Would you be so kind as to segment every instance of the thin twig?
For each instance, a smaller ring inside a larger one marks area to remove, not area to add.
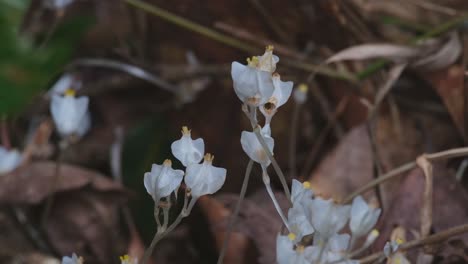
[[[413,161],[400,166],[383,175],[368,183],[362,187],[352,193],[344,199],[344,203],[348,203],[352,201],[354,197],[355,197],[373,188],[377,185],[382,183],[416,167],[417,163]],[[430,161],[434,161],[453,158],[460,157],[468,155],[468,147],[461,148],[457,148],[435,153],[431,154],[426,154],[425,157]]]
[[[298,122],[300,109],[302,105],[303,104],[295,102],[294,107],[292,114],[290,135],[289,140],[290,138],[289,145],[289,168],[290,172],[289,175],[289,179],[295,179],[296,177],[297,171],[296,173],[297,165],[296,151],[297,149],[297,138]]]
[[[455,227],[451,228],[423,238],[413,240],[405,243],[399,246],[399,250],[407,250],[427,245],[439,243],[452,237],[468,232],[468,223]],[[359,260],[359,263],[363,264],[370,263],[385,256],[383,252],[378,252],[373,254]]]
[[[233,230],[234,225],[239,213],[241,205],[245,197],[246,192],[254,161],[250,160],[247,166],[245,173],[244,178],[239,196],[239,198],[237,202],[233,213],[229,219],[229,222],[227,227],[227,231],[224,238],[223,245],[221,249],[220,254],[218,258],[217,264],[222,264],[229,242],[230,236]]]

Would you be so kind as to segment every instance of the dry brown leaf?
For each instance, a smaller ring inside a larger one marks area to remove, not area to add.
[[[72,165],[62,164],[59,171],[60,172],[59,181],[54,191],[51,187],[55,177],[56,164],[52,162],[34,162],[24,166],[13,172],[0,178],[0,203],[5,204],[38,204],[52,193],[68,191],[81,188],[88,185],[97,191],[113,193],[127,196],[128,192],[118,183],[97,172]]]
[[[335,54],[326,61],[328,63],[336,62],[346,60],[362,60],[380,58],[384,58],[400,62],[416,57],[422,52],[419,49],[407,46],[392,44],[383,44],[366,44],[353,46],[345,49]]]
[[[465,112],[465,95],[466,97],[464,86],[464,71],[462,66],[458,65],[452,65],[451,67],[429,74],[422,75],[422,77],[429,81],[441,98],[451,116],[453,121],[457,128],[459,133],[466,139],[465,126],[466,119]]]

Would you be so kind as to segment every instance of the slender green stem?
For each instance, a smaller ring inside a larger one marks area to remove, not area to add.
[[[233,213],[230,218],[229,221],[226,234],[224,238],[223,245],[218,258],[217,264],[222,264],[229,242],[230,236],[233,230],[234,225],[239,213],[241,205],[245,197],[246,192],[254,161],[250,160],[247,166],[245,173],[243,182],[237,203]]]
[[[237,39],[218,32],[210,28],[194,22],[172,13],[157,6],[146,3],[140,0],[124,0],[126,3],[172,23],[176,25],[194,32],[229,46],[251,54],[261,52],[261,50],[255,46],[247,44]],[[340,72],[328,67],[315,65],[308,63],[284,58],[282,61],[289,66],[300,70],[316,72],[327,76],[356,83],[357,79],[352,74]]]
[[[275,208],[284,224],[288,230],[288,232],[291,232],[291,229],[288,223],[287,219],[284,214],[272,190],[270,183],[270,178],[267,172],[266,168],[262,168],[262,179],[268,194],[273,203]]]

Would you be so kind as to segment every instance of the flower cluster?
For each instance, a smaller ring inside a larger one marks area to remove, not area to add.
[[[326,200],[318,197],[314,197],[308,182],[301,183],[293,179],[291,200],[293,205],[288,212],[288,228],[290,233],[286,235],[279,234],[277,238],[277,260],[279,264],[334,263],[351,264],[360,262],[350,259],[355,255],[370,246],[378,236],[378,230],[372,230],[380,216],[381,210],[377,208],[371,208],[360,195],[354,199],[351,205],[340,205],[331,200]],[[348,222],[351,234],[343,233],[338,233],[343,229]],[[358,247],[356,247],[356,242],[367,235],[366,240]]]
[[[163,198],[169,196],[178,189],[185,175],[185,185],[189,188],[192,199],[196,199],[201,196],[217,192],[223,186],[226,176],[226,169],[213,166],[212,164],[214,157],[210,153],[204,154],[204,142],[201,138],[193,140],[191,137],[191,131],[186,127],[182,127],[182,137],[178,140],[172,143],[171,148],[173,154],[182,164],[186,169],[185,173],[181,170],[172,169],[172,162],[168,159],[164,161],[162,165],[153,164],[150,172],[145,173],[144,178],[144,184],[147,191],[153,198],[157,204]],[[204,162],[200,163],[203,158]]]

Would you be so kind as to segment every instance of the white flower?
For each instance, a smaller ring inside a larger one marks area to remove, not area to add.
[[[121,264],[138,264],[138,260],[135,258],[133,258],[128,255],[122,255],[124,256],[120,256],[120,258]]]
[[[172,143],[171,148],[173,155],[186,167],[192,164],[199,163],[203,157],[205,149],[203,138],[199,138],[193,141],[191,137],[191,132],[185,125],[182,129],[182,135],[181,139],[176,141]]]
[[[159,202],[160,199],[168,196],[179,187],[182,181],[184,173],[182,170],[176,170],[172,169],[172,163],[170,160],[166,159],[162,165],[153,164],[150,172],[144,173],[144,184],[147,191],[153,198],[154,202]]]
[[[0,146],[0,175],[8,173],[12,171],[18,167],[21,163],[22,161],[22,157],[20,153],[16,150],[8,150],[3,147]]]
[[[199,197],[208,194],[212,194],[216,192],[221,188],[225,181],[226,175],[226,169],[212,166],[212,162],[214,158],[211,154],[206,154],[204,158],[204,162],[201,164],[192,164],[188,166],[186,171],[185,182],[187,187],[191,189],[191,193],[193,197]]]
[[[289,81],[288,82],[284,82],[280,80],[280,76],[278,73],[274,73],[272,77],[273,84],[274,88],[274,91],[272,95],[269,99],[267,103],[261,107],[260,106],[260,111],[267,117],[271,118],[276,112],[278,108],[286,103],[290,96],[292,91],[293,82]]]
[[[288,225],[290,229],[290,232],[295,235],[294,243],[295,242],[300,242],[304,236],[310,235],[310,234],[314,233],[314,229],[311,225],[309,220],[305,214],[302,205],[298,204],[293,204],[293,207],[289,209],[288,214]]]
[[[294,100],[297,104],[301,104],[305,103],[307,99],[307,95],[308,87],[306,84],[301,84],[294,90],[293,94],[293,98]]]
[[[308,264],[312,263],[312,255],[313,257],[312,247],[305,247],[301,245],[296,246],[293,242],[295,239],[294,235],[290,235],[286,236],[278,235],[277,237],[276,250],[276,258],[278,264]]]
[[[74,252],[71,257],[65,256],[62,259],[62,260],[61,264],[83,264],[84,262],[82,257],[78,257]]]
[[[77,77],[70,73],[65,73],[60,77],[50,89],[47,94],[50,96],[53,94],[63,95],[68,89],[72,89],[76,91],[80,89],[82,84],[81,81],[76,78]]]
[[[306,181],[302,183],[294,179],[292,180],[291,197],[291,201],[294,205],[298,204],[302,204],[303,201],[306,201],[312,199],[313,194],[310,183]]]
[[[44,3],[47,8],[54,9],[62,9],[74,2],[74,0],[46,0],[45,3]]]
[[[243,131],[241,135],[241,144],[244,151],[251,159],[260,164],[264,167],[268,167],[271,162],[266,153],[264,149],[258,140],[254,132]],[[262,130],[263,137],[266,144],[271,153],[273,153],[274,143],[274,139],[269,136],[269,126],[265,126]]]
[[[74,90],[68,90],[66,91],[64,96],[53,95],[50,107],[53,119],[58,131],[62,136],[66,137],[74,135],[81,137],[89,130],[90,124],[90,116],[88,111],[89,97],[83,96],[76,99]]]
[[[331,200],[324,200],[319,198],[315,198],[315,199],[308,201],[305,207],[307,211],[307,215],[311,221],[311,223],[317,234],[319,239],[325,241],[344,227],[348,220],[349,219],[350,207],[349,205],[340,205],[336,204]]]
[[[350,224],[349,225],[352,232],[354,236],[359,237],[366,235],[375,225],[380,215],[381,211],[379,208],[375,209],[370,208],[368,204],[367,204],[360,195],[354,198],[351,208]]]
[[[276,68],[276,64],[279,60],[278,57],[272,54],[273,47],[269,46],[266,50],[264,55],[260,56],[255,56],[248,59],[248,65],[244,65],[237,62],[232,62],[231,73],[233,81],[234,90],[241,101],[251,106],[257,106],[265,104],[272,95],[274,91],[274,84],[271,75]]]

